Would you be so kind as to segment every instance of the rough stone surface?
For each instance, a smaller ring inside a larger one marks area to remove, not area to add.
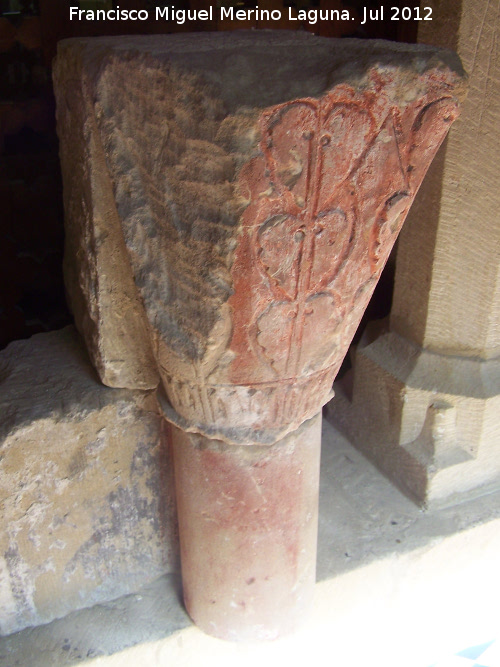
[[[321,413],[272,446],[234,446],[172,428],[184,595],[187,610],[197,625],[209,634],[225,639],[242,641],[272,639],[291,633],[303,622],[310,607],[315,583],[320,449],[321,441]]]
[[[500,75],[498,7],[464,0],[458,13],[452,0],[443,0],[436,9],[435,20],[419,27],[419,40],[456,48],[469,74],[469,92],[460,117],[430,169],[399,240],[393,303],[387,331],[357,351],[349,388],[338,387],[338,400],[329,406],[330,419],[396,483],[421,504],[459,502],[469,494],[485,493],[500,486],[500,241],[497,143],[493,140],[500,122],[500,92],[496,83]]]
[[[82,40],[61,42],[55,72],[68,239],[67,283],[77,321],[103,382],[116,386],[153,386],[159,371],[168,399],[166,417],[183,428],[232,443],[272,444],[316,414],[329,397],[331,384],[430,161],[457,114],[457,98],[462,92],[462,69],[452,52],[389,43],[324,40],[307,34],[255,33]]]
[[[156,400],[150,392],[108,389],[99,382],[75,330],[69,327],[58,332],[38,335],[29,340],[12,343],[0,356],[0,501],[2,509],[2,528],[0,535],[0,633],[11,633],[24,627],[48,622],[69,612],[123,595],[178,567],[178,553],[170,457]]]

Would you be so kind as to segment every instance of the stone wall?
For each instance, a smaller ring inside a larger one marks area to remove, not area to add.
[[[469,75],[469,92],[461,113],[423,183],[399,242],[393,304],[386,331],[377,336],[373,328],[356,351],[353,372],[337,389],[337,399],[330,404],[330,417],[367,456],[411,497],[421,504],[450,503],[463,500],[465,496],[489,492],[500,485],[500,231],[498,220],[500,198],[497,183],[498,134],[500,113],[498,38],[500,30],[497,5],[464,0],[458,9],[456,3],[444,0],[435,3],[433,21],[420,25],[419,42],[456,48]]]

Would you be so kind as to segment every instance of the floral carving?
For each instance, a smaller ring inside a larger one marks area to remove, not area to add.
[[[415,194],[436,151],[455,117],[464,86],[461,65],[452,54],[427,47],[324,40],[305,35],[222,33],[201,39],[187,36],[123,37],[61,43],[55,73],[67,220],[67,283],[78,327],[86,341],[101,379],[110,386],[153,389],[161,377],[169,419],[183,428],[230,442],[271,444],[315,415],[330,397],[331,386]]]
[[[433,97],[433,92],[401,108],[384,95],[379,75],[372,72],[372,84],[379,88],[377,95],[370,89],[360,92],[348,86],[339,86],[321,99],[303,99],[277,106],[261,115],[261,156],[249,164],[242,177],[242,191],[249,193],[252,203],[245,213],[251,249],[244,257],[254,262],[261,277],[261,285],[253,307],[254,321],[247,326],[255,353],[276,378],[292,378],[339,366],[424,174],[421,163],[428,164],[457,112],[456,101],[450,97]]]

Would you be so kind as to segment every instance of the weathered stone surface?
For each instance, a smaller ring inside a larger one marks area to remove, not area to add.
[[[110,389],[100,383],[74,329],[70,327],[58,332],[38,335],[29,340],[12,343],[0,356],[0,502],[2,509],[2,528],[0,535],[0,633],[7,634],[27,626],[45,623],[72,611],[128,593],[179,565],[170,457],[156,400],[150,392]]]
[[[273,443],[317,413],[330,395],[330,387],[428,165],[457,113],[457,97],[462,91],[462,68],[451,52],[387,43],[325,40],[302,34],[232,34],[81,40],[61,42],[55,72],[68,239],[67,282],[77,320],[103,381],[114,386],[152,386],[158,369],[168,398],[166,417],[183,428],[232,443]],[[115,340],[127,340],[127,348],[115,348]]]

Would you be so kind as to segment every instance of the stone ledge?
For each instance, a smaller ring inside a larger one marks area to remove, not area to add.
[[[179,577],[173,575],[162,578],[131,596],[75,613],[46,626],[27,630],[0,640],[0,661],[11,667],[59,667],[85,661],[93,667],[102,667],[173,664],[177,667],[207,665],[304,664],[332,665],[333,655],[337,663],[361,667],[373,663],[373,655],[383,656],[385,666],[401,667],[401,653],[405,654],[405,667],[426,667],[439,653],[494,638],[497,618],[491,607],[500,594],[497,564],[500,557],[500,493],[493,494],[453,507],[423,512],[402,495],[328,424],[324,423],[317,585],[313,610],[302,631],[290,638],[257,645],[230,644],[207,636],[191,625],[181,606]]]
[[[0,356],[0,501],[2,508],[2,528],[0,535],[0,633],[6,634],[61,617],[76,609],[95,605],[134,591],[165,573],[179,567],[170,455],[162,430],[163,426],[155,396],[150,392],[110,389],[100,384],[73,326],[59,331],[12,343]]]

